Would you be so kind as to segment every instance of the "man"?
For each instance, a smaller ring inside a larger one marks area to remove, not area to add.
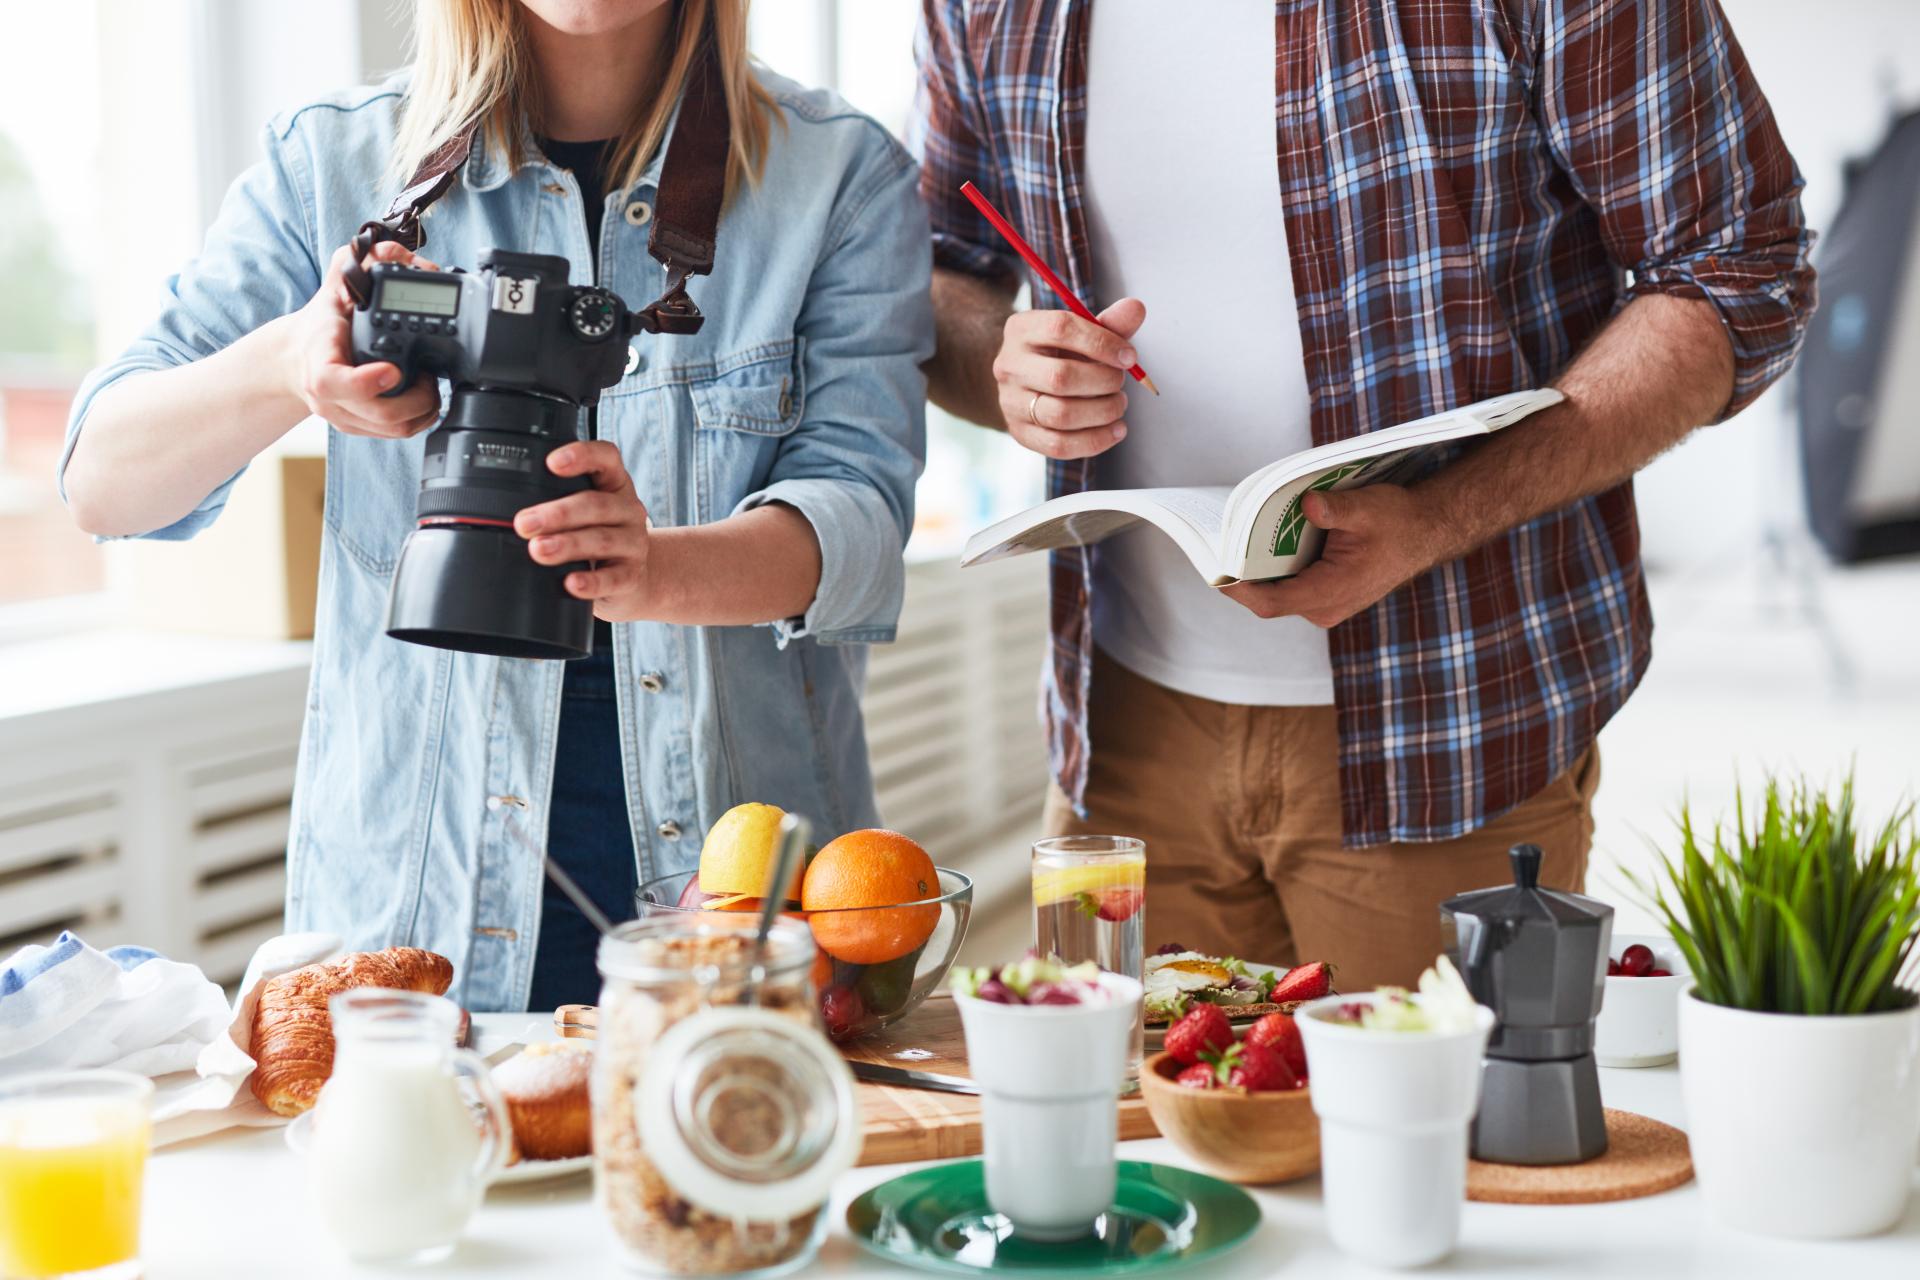
[[[1650,657],[1651,628],[1630,476],[1693,429],[1742,409],[1790,365],[1815,299],[1798,174],[1716,0],[965,0],[925,0],[916,136],[935,238],[939,351],[929,369],[935,402],[1047,456],[1051,490],[1231,482],[1285,454],[1529,386],[1555,385],[1567,401],[1447,459],[1411,484],[1312,496],[1306,515],[1328,533],[1323,559],[1293,580],[1209,589],[1161,533],[1140,528],[1056,557],[1045,713],[1055,780],[1049,831],[1117,830],[1147,840],[1149,946],[1167,941],[1274,962],[1333,960],[1345,989],[1411,981],[1441,947],[1436,904],[1454,892],[1507,880],[1506,849],[1522,839],[1544,846],[1547,884],[1581,886],[1590,841],[1596,734],[1636,687]],[[1019,262],[956,190],[971,178],[1080,295],[1100,307],[1105,328],[1076,319],[1036,283],[1032,311],[1012,312]],[[1155,399],[1125,377],[1139,359],[1166,394]]]

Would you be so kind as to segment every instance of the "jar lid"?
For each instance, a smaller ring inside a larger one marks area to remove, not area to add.
[[[850,1068],[821,1032],[789,1015],[762,1008],[736,1007],[705,1010],[675,1024],[654,1045],[636,1089],[636,1118],[649,1157],[680,1197],[716,1216],[757,1221],[783,1221],[815,1209],[829,1198],[834,1180],[854,1165],[861,1143],[860,1113]]]
[[[686,910],[674,910],[623,923],[599,940],[597,966],[604,977],[644,983],[693,980],[707,984],[744,982],[753,975],[758,913]],[[766,974],[806,972],[817,955],[812,933],[806,922],[784,916],[775,919],[759,958]]]

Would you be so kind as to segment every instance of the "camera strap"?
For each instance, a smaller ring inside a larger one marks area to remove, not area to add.
[[[731,124],[716,42],[710,29],[705,36],[701,55],[689,73],[678,120],[668,141],[649,241],[649,254],[666,268],[669,283],[660,297],[635,313],[634,323],[647,332],[683,335],[699,332],[704,318],[685,288],[691,276],[709,274],[713,267],[730,150]],[[364,264],[376,245],[391,240],[413,252],[426,242],[423,212],[448,191],[468,158],[481,128],[478,122],[446,142],[427,157],[381,217],[362,224],[351,243],[352,259],[342,276],[356,307],[364,309],[371,303],[371,279]]]

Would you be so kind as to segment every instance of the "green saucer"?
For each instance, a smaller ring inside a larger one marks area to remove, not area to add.
[[[1117,1276],[1180,1267],[1214,1257],[1244,1241],[1256,1228],[1262,1215],[1255,1201],[1238,1187],[1186,1169],[1141,1162],[1119,1161],[1117,1199],[1090,1236],[1064,1243],[1044,1243],[1017,1238],[1006,1219],[994,1213],[985,1199],[983,1164],[977,1158],[929,1168],[886,1181],[852,1201],[846,1219],[854,1240],[874,1254],[924,1269],[959,1274],[1055,1273],[1094,1276]]]

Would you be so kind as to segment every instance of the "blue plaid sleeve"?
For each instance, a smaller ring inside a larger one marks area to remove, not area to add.
[[[1543,0],[1538,24],[1541,112],[1557,160],[1597,216],[1608,251],[1632,276],[1627,296],[1662,291],[1704,297],[1715,305],[1727,329],[1735,357],[1735,388],[1725,414],[1744,408],[1791,365],[1815,303],[1814,275],[1807,259],[1812,239],[1799,203],[1804,183],[1717,0]]]
[[[930,218],[935,266],[995,279],[1015,274],[1020,265],[991,227],[958,190],[969,179],[996,204],[1006,208],[992,154],[985,142],[981,99],[969,61],[963,0],[924,0],[915,43],[919,73],[914,111],[909,125],[908,146],[921,164],[920,190]]]

